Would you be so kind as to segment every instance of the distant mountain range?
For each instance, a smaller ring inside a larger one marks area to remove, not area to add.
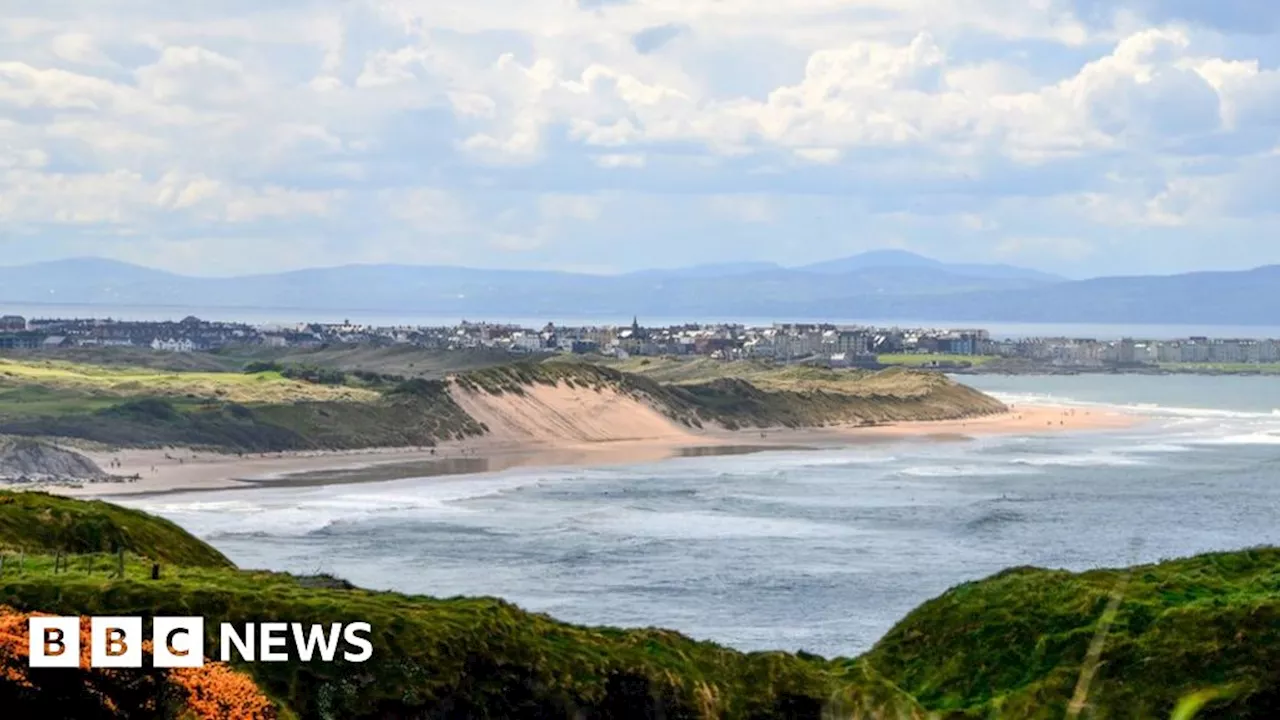
[[[357,265],[228,278],[190,277],[104,259],[71,259],[0,269],[0,304],[34,304],[288,309],[318,311],[372,311],[452,317],[586,317],[645,316],[701,318],[733,317],[932,320],[954,322],[992,322],[1280,325],[1280,265],[1236,272],[1204,272],[1170,276],[1114,277],[1075,281],[1015,266],[947,263],[892,249],[788,269],[771,263],[736,263],[636,272],[613,276],[545,271],[487,270],[437,266]]]

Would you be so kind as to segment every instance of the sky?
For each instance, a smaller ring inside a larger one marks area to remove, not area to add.
[[[796,265],[882,248],[903,248],[948,261],[1012,263],[1076,277],[1251,267],[1280,261],[1280,3],[1270,0],[901,0],[272,0],[0,0],[0,264],[97,255],[195,275],[226,275],[352,263],[404,263],[613,272],[720,262],[767,261]]]

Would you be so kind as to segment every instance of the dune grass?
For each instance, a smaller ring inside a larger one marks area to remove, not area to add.
[[[47,402],[41,395],[52,395],[64,408],[87,402],[89,406],[109,399],[145,396],[185,397],[245,403],[321,402],[326,401],[372,401],[380,396],[374,391],[362,388],[316,384],[284,378],[277,372],[254,373],[194,371],[179,372],[130,367],[109,367],[50,360],[0,358],[0,393],[8,393],[0,397],[5,404],[21,405],[24,399]],[[33,387],[42,388],[29,398],[22,393]]]
[[[555,384],[596,389],[606,386],[650,404],[677,422],[696,427],[713,422],[730,429],[780,427],[817,427],[839,424],[870,424],[898,421],[953,419],[1002,412],[1006,407],[992,398],[938,374],[897,369],[854,373],[807,367],[774,367],[752,363],[734,368],[735,363],[699,363],[695,373],[680,365],[683,378],[676,382],[662,371],[674,367],[669,360],[652,374],[631,372],[590,363],[557,360],[492,367],[458,376],[454,381],[469,391],[520,393],[529,384]]]
[[[877,356],[877,360],[880,364],[911,367],[926,367],[935,365],[944,366],[963,366],[980,367],[997,358],[993,356],[984,356],[949,354],[886,354]]]
[[[762,390],[797,392],[828,392],[859,396],[916,397],[946,384],[946,380],[930,373],[901,372],[895,369],[876,371],[853,369],[833,369],[802,365],[782,365],[756,360],[721,361],[703,358],[658,357],[603,361],[607,366],[666,384],[695,385],[728,379],[745,381]]]
[[[641,360],[612,367],[561,358],[507,362],[430,379],[359,370],[341,371],[319,365],[284,365],[260,360],[245,372],[179,371],[122,365],[98,366],[55,360],[0,358],[0,434],[70,438],[109,446],[146,447],[177,445],[242,452],[432,445],[482,434],[486,430],[452,401],[451,389],[518,394],[534,384],[560,384],[589,391],[610,388],[652,405],[676,422],[695,428],[713,422],[729,429],[864,424],[896,421],[952,419],[1001,411],[1003,407],[992,399],[937,374],[894,369],[879,372],[849,371],[748,362]],[[394,356],[419,357],[403,351]]]

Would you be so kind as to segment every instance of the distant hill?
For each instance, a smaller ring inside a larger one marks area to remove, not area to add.
[[[1004,265],[948,264],[902,251],[881,251],[789,269],[768,263],[730,263],[669,270],[650,270],[614,276],[544,271],[492,270],[437,266],[357,265],[228,278],[195,278],[102,259],[76,259],[0,269],[0,313],[4,304],[64,304],[287,309],[306,311],[376,311],[454,317],[658,317],[932,320],[954,322],[1036,322],[1264,325],[1280,323],[1280,265],[1236,272],[1207,272],[1158,277],[1116,277],[1070,281],[1033,270]]]
[[[1025,280],[1043,282],[1060,282],[1066,278],[1035,270],[1004,264],[964,264],[946,263],[904,250],[878,250],[843,258],[806,265],[796,269],[809,272],[833,274],[842,274],[873,269],[898,268],[925,268],[951,274],[998,280]]]
[[[940,293],[1017,289],[1041,283],[1014,278],[988,278],[946,271],[947,265],[867,267],[844,273],[813,272],[762,263],[717,264],[670,270],[650,270],[615,276],[545,271],[489,270],[438,266],[356,265],[227,278],[194,278],[90,257],[17,267],[0,267],[0,302],[24,303],[283,308],[350,311],[387,310],[463,316],[545,315],[678,315],[699,316],[767,313],[778,304],[802,303],[821,311],[856,295]]]

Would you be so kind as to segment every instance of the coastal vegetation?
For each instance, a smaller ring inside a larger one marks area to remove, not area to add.
[[[124,365],[91,365],[63,360],[0,358],[0,435],[68,438],[118,447],[186,446],[236,452],[426,446],[484,435],[488,428],[461,408],[458,393],[517,394],[537,386],[560,386],[583,392],[614,391],[653,408],[680,426],[739,428],[799,427],[958,418],[1000,412],[1001,403],[935,373],[895,370],[876,372],[702,361],[678,365],[662,361],[619,368],[556,358],[489,365],[434,377],[393,372],[404,368],[383,363],[372,368],[337,366],[312,356],[307,364],[264,358],[240,362],[234,370],[170,370]]]
[[[101,501],[76,500],[43,493],[0,491],[0,551],[12,553],[53,553],[82,554],[126,552],[146,559],[191,567],[230,568],[232,563],[212,547],[192,536],[170,521],[138,511]]]
[[[282,716],[274,702],[265,695],[249,675],[217,662],[194,668],[161,669],[149,666],[141,668],[88,668],[90,654],[89,619],[82,616],[80,639],[82,667],[75,669],[42,669],[30,667],[27,637],[28,621],[45,613],[25,613],[0,605],[0,704],[7,717],[34,718],[121,719],[144,717],[178,720],[276,720]],[[142,653],[145,659],[152,654],[151,642],[143,642]]]
[[[936,374],[891,370],[879,372],[849,372],[799,367],[767,369],[732,363],[720,374],[683,368],[683,377],[664,376],[660,371],[628,372],[598,364],[554,359],[548,361],[497,366],[455,376],[452,381],[467,392],[522,393],[524,388],[539,385],[616,391],[652,406],[676,422],[696,428],[712,422],[728,429],[782,427],[817,427],[835,424],[874,424],[896,421],[951,419],[1005,411],[1004,405],[985,395]]]
[[[884,365],[914,367],[981,367],[998,358],[993,356],[943,354],[882,354],[876,356],[877,362]]]
[[[863,659],[930,710],[959,717],[1063,718],[1093,642],[1100,647],[1088,700],[1094,717],[1168,717],[1181,698],[1200,694],[1213,699],[1197,718],[1258,718],[1272,716],[1280,700],[1280,548],[1261,548],[1236,552],[1216,553],[1123,569],[1080,573],[1017,567],[982,581],[964,584],[924,604],[904,619]]]
[[[1178,362],[1174,363],[1161,363],[1157,366],[1160,371],[1171,373],[1188,374],[1202,374],[1217,375],[1221,374],[1244,375],[1275,375],[1280,374],[1280,363],[1189,363]]]
[[[374,391],[341,383],[328,383],[311,380],[298,370],[289,368],[252,373],[190,371],[157,371],[146,368],[96,366],[51,360],[28,361],[0,358],[0,407],[19,406],[41,394],[62,399],[62,404],[50,403],[43,409],[51,411],[74,407],[78,400],[92,405],[141,396],[198,399],[215,399],[237,403],[261,403],[367,401],[377,397]],[[31,393],[32,387],[43,389],[44,393]]]
[[[20,613],[203,615],[213,644],[216,624],[285,619],[303,623],[371,622],[374,656],[365,664],[288,662],[233,665],[220,671],[252,678],[257,694],[239,684],[234,697],[272,699],[281,717],[323,718],[500,717],[679,718],[1072,718],[1072,699],[1083,698],[1079,709],[1093,718],[1171,718],[1179,707],[1200,706],[1195,718],[1269,718],[1280,693],[1280,549],[1262,549],[1212,554],[1125,569],[1075,573],[1021,567],[955,588],[912,612],[863,657],[827,659],[800,652],[740,652],[659,629],[629,630],[569,625],[492,598],[437,598],[361,590],[333,578],[240,570],[213,559],[212,548],[194,562],[164,554],[172,544],[201,545],[194,537],[136,536],[129,552],[93,554],[94,544],[75,545],[90,554],[59,558],[65,538],[31,534],[20,557],[9,549],[0,563],[0,603]],[[32,502],[0,517],[0,527],[31,528],[53,502],[90,524],[107,512],[100,504],[31,494]],[[147,516],[120,510],[118,523],[141,528]],[[0,694],[16,692],[14,674],[0,671]],[[156,558],[162,563],[159,580],[150,575]]]

